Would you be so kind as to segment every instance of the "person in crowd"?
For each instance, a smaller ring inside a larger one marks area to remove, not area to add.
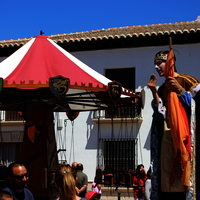
[[[96,197],[94,197],[98,200],[101,198],[102,190],[101,191],[102,186],[100,183],[99,184],[97,180],[95,176],[94,181],[91,186],[92,191],[97,193]]]
[[[31,191],[26,188],[27,184],[27,182],[29,179],[28,173],[26,168],[23,163],[17,162],[12,162],[8,167],[8,179],[9,183],[8,187],[4,188],[3,191],[5,191],[9,192],[12,196],[14,200],[34,200],[34,198],[31,192]]]
[[[76,187],[77,187],[78,196],[82,197],[86,197],[85,196],[87,192],[88,182],[88,177],[83,171],[83,164],[79,163],[78,163],[76,168],[77,170],[77,183]]]
[[[147,180],[145,182],[145,200],[150,200],[151,194],[151,168],[149,168],[149,170],[147,172]]]
[[[76,170],[74,170],[74,168],[69,165],[59,165],[55,172],[54,181],[55,186],[58,188],[59,192],[59,200],[81,200],[81,198],[77,195],[76,190]]]
[[[75,168],[76,168],[76,167],[78,163],[76,162],[72,162],[71,166]]]
[[[0,194],[0,200],[13,200],[13,197],[12,196],[9,192],[5,191],[1,191]]]
[[[147,181],[146,172],[144,168],[144,166],[145,165],[141,164],[137,166],[136,170],[136,174],[137,175],[133,176],[133,181],[132,179],[133,185],[133,192],[134,200],[144,200],[145,185],[146,179]]]
[[[164,82],[157,90],[157,78],[155,74],[151,75],[147,85],[150,89],[153,97],[152,106],[154,111],[151,132],[151,159],[153,171],[151,179],[152,189],[151,194],[151,198],[156,200],[175,199],[183,200],[188,199],[192,200],[193,199],[194,169],[191,169],[191,166],[195,166],[191,162],[193,153],[195,128],[195,111],[199,113],[198,109],[195,110],[195,103],[199,101],[199,96],[200,85],[198,80],[192,76],[178,73],[175,64],[176,59],[172,50],[168,51],[160,51],[155,55],[154,62],[155,68],[160,77],[166,77]],[[200,167],[198,158],[195,163]],[[197,107],[200,103],[196,104],[196,109]],[[195,137],[199,137],[198,133]],[[198,124],[196,124],[198,129]],[[199,145],[195,147],[198,148]]]

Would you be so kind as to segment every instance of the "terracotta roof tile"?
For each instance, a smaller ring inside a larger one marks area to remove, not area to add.
[[[195,20],[197,21],[179,22],[175,23],[155,24],[149,25],[131,26],[112,28],[96,30],[80,32],[70,33],[68,33],[53,35],[48,36],[57,43],[83,42],[85,41],[106,40],[110,40],[120,38],[144,37],[149,37],[154,36],[165,35],[182,34],[195,33],[200,32],[200,20]],[[24,38],[20,39],[6,40],[0,41],[0,47],[13,46],[20,46],[24,44],[32,38]]]

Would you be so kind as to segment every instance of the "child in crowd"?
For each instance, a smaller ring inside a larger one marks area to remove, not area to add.
[[[94,181],[92,184],[92,190],[93,192],[97,192],[96,199],[97,200],[99,200],[101,198],[102,190],[101,189],[102,185],[97,182],[96,178],[95,176]]]
[[[55,185],[58,189],[60,194],[58,199],[61,200],[80,200],[81,198],[77,196],[76,191],[76,170],[69,165],[59,165],[55,173],[54,181]]]
[[[13,200],[13,197],[12,196],[9,192],[5,191],[1,191],[0,194],[0,200]]]
[[[145,183],[145,200],[150,200],[151,192],[151,168],[149,168],[149,170],[147,172],[147,179]]]
[[[145,166],[141,164],[137,166],[136,170],[136,174],[137,175],[133,176],[133,190],[134,188],[133,192],[133,195],[135,200],[144,200],[145,188],[145,183],[147,179],[146,174],[144,167]]]

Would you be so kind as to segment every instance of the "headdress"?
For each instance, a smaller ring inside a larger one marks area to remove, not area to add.
[[[159,52],[155,55],[155,59],[153,60],[165,60],[166,61],[168,57],[168,54],[167,53]]]

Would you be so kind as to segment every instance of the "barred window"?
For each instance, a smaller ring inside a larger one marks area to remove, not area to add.
[[[120,175],[122,175],[121,178],[120,182],[123,182],[123,175],[127,172],[131,170],[135,169],[137,162],[136,158],[137,146],[137,140],[135,139],[106,139],[102,141],[103,147],[104,167],[104,174],[110,174],[110,173],[114,175],[114,181],[118,180]]]

